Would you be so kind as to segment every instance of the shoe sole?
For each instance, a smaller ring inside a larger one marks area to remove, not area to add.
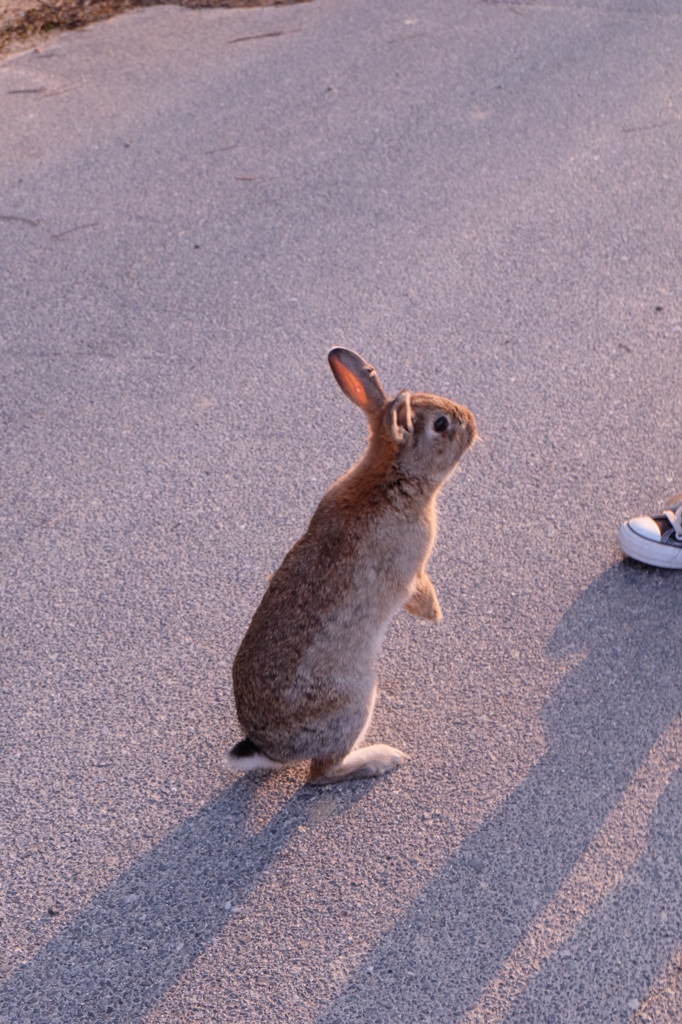
[[[625,555],[642,563],[659,568],[682,569],[682,549],[661,543],[647,540],[634,532],[626,522],[620,528],[618,534],[618,541]]]

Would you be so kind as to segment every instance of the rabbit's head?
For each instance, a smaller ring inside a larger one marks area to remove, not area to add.
[[[374,368],[355,352],[342,348],[334,348],[329,353],[328,358],[336,380],[346,396],[363,410],[368,418],[371,434],[369,457],[378,462],[390,461],[397,471],[407,479],[419,481],[430,487],[438,487],[451,474],[460,458],[476,437],[476,424],[474,416],[467,408],[448,399],[431,394],[402,391],[393,399],[387,399]]]

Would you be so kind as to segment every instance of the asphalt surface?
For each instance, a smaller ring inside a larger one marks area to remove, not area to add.
[[[654,509],[682,486],[682,12],[678,0],[594,0],[516,4],[464,0],[316,0],[304,5],[253,11],[146,9],[67,35],[0,65],[0,667],[1,1022],[71,1024],[77,1021],[344,1024],[655,1022],[682,1020],[682,575],[623,562],[615,538],[622,519]],[[379,667],[380,695],[369,740],[400,746],[412,759],[389,777],[315,792],[303,787],[304,769],[236,778],[221,765],[237,733],[229,665],[267,581],[329,484],[357,458],[364,441],[363,417],[338,391],[324,356],[336,343],[355,348],[375,364],[385,388],[439,391],[473,409],[482,435],[442,495],[440,537],[429,568],[446,617],[436,626],[400,614],[387,634]]]

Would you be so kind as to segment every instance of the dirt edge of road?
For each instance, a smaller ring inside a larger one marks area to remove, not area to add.
[[[156,6],[162,3],[172,3],[190,8],[250,8],[285,5],[306,2],[308,0],[9,0],[9,3],[0,3],[0,58],[32,44],[36,45],[54,30],[76,29],[136,7]]]

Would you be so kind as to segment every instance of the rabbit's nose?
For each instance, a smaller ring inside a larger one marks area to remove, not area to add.
[[[477,431],[475,418],[469,410],[464,410],[463,420],[469,444],[473,442],[477,435]]]

